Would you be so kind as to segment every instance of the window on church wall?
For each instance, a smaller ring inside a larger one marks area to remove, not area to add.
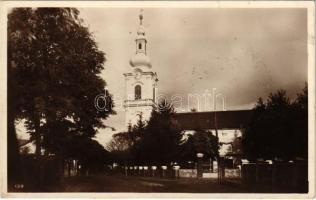
[[[140,43],[139,42],[138,49],[142,49],[142,44]]]
[[[141,99],[141,86],[140,85],[136,85],[135,88],[135,100]]]

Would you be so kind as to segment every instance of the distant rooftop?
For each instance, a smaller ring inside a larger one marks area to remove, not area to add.
[[[185,130],[208,129],[215,129],[215,111],[209,112],[197,112],[177,113],[173,114],[173,121],[180,129]],[[216,111],[217,127],[219,129],[237,129],[245,127],[250,121],[253,115],[253,110],[233,110],[231,111]]]

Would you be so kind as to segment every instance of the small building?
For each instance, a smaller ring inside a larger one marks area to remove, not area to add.
[[[216,129],[221,147],[219,151],[220,156],[238,155],[242,154],[241,149],[241,141],[244,129],[251,120],[253,114],[253,110],[233,110],[229,111],[223,111],[197,112],[175,113],[173,117],[173,122],[179,129],[184,131],[186,135],[194,133],[194,130],[202,130],[211,131],[216,136]]]

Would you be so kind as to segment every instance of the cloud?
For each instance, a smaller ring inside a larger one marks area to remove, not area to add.
[[[225,95],[227,100],[227,109],[241,109],[251,108],[259,96],[264,97],[280,88],[286,89],[292,98],[304,85],[307,80],[307,9],[273,8],[258,9],[226,8],[216,8],[209,9],[203,8],[187,9],[165,8],[161,9],[155,8],[144,9],[144,24],[148,41],[148,54],[152,62],[153,70],[157,72],[159,80],[159,93],[169,96],[176,95],[200,94],[215,87],[217,91]],[[100,49],[106,53],[107,61],[102,76],[108,84],[108,88],[113,95],[120,98],[124,98],[125,90],[124,73],[130,70],[129,61],[135,49],[135,37],[138,24],[139,8],[81,8],[81,16],[92,31]],[[105,121],[105,123],[114,126],[119,130],[124,130],[124,113],[123,111]],[[99,138],[106,140],[109,134],[108,130],[100,130]],[[188,106],[186,101],[183,106]]]

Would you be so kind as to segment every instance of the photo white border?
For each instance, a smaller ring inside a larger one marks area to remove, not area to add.
[[[8,198],[12,197],[21,198],[79,198],[138,198],[142,199],[147,198],[220,198],[241,198],[245,199],[262,198],[278,198],[303,199],[315,197],[315,104],[315,5],[313,1],[220,1],[151,1],[110,1],[106,2],[102,1],[13,1],[2,1],[0,4],[0,23],[1,27],[0,34],[1,47],[0,89],[0,110],[1,114],[0,121],[0,143],[1,157],[0,161],[1,179],[1,196]],[[308,164],[309,192],[306,194],[282,194],[260,193],[209,193],[205,194],[189,193],[7,193],[7,169],[6,165],[7,155],[6,151],[7,145],[7,68],[7,51],[6,53],[7,45],[7,12],[8,8],[14,7],[79,7],[91,8],[95,7],[114,8],[203,8],[306,8],[308,13],[307,15],[308,25],[308,94],[308,138]]]

